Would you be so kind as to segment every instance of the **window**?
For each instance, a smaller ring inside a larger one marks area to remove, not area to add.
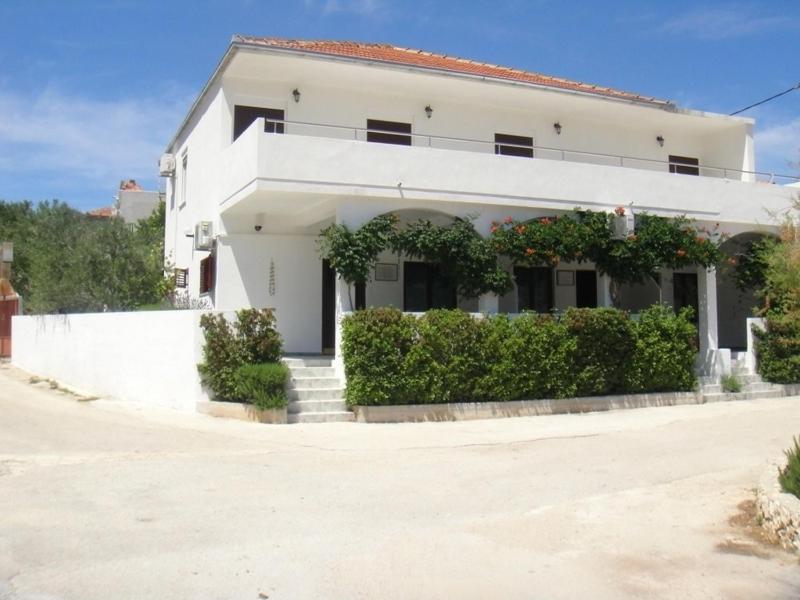
[[[265,132],[284,134],[284,123],[269,122],[269,120],[283,121],[285,118],[284,110],[258,107],[242,106],[234,106],[234,117],[233,138],[234,142],[253,122],[259,118],[265,118]]]
[[[379,143],[412,146],[411,129],[411,124],[398,122],[369,119],[367,121],[367,141]]]
[[[188,269],[177,269],[177,267],[174,271],[175,282],[176,288],[186,288],[188,285]]]
[[[597,275],[595,270],[577,270],[575,279],[576,287],[576,306],[579,308],[593,308],[597,307]]]
[[[669,173],[675,173],[699,176],[699,161],[697,158],[669,155]]]
[[[514,275],[517,288],[518,311],[531,310],[540,313],[550,312],[553,308],[553,282],[552,269],[545,267],[526,268],[522,267],[514,267]]]
[[[216,258],[213,252],[208,256],[200,261],[200,293],[209,293],[213,291],[215,284]]]
[[[182,208],[186,205],[187,199],[187,192],[188,170],[188,152],[184,151],[182,155],[181,182],[181,189],[180,202],[179,207]]]
[[[404,262],[404,310],[411,312],[422,312],[435,308],[457,308],[456,287],[445,278],[439,266],[421,262]]]
[[[514,156],[533,158],[533,139],[532,137],[495,133],[495,154],[501,155]]]

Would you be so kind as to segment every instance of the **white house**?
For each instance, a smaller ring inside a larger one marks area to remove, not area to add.
[[[664,216],[685,215],[710,228],[719,223],[735,244],[774,230],[772,216],[790,205],[793,181],[754,172],[753,120],[679,108],[670,102],[595,85],[406,48],[350,42],[306,41],[236,36],[166,149],[161,165],[168,184],[166,250],[193,297],[205,296],[216,310],[274,306],[287,351],[301,353],[331,352],[336,346],[338,316],[351,309],[348,291],[318,256],[316,242],[320,230],[334,221],[354,227],[389,211],[405,219],[474,216],[477,230],[486,235],[493,220],[525,219],[562,214],[577,208],[612,211],[617,205]],[[752,303],[722,275],[702,269],[662,274],[660,290],[656,285],[624,288],[618,303],[634,311],[660,299],[678,305],[698,305],[702,357],[708,370],[718,365],[719,348],[741,349],[746,343],[745,321]],[[608,281],[587,264],[562,264],[556,268],[514,273],[519,287],[506,296],[451,300],[465,310],[495,312],[611,304]],[[392,305],[417,312],[430,306],[438,294],[435,273],[424,265],[387,253],[359,300],[367,305]]]

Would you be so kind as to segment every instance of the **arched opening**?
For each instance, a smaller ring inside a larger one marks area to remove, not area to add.
[[[717,273],[717,304],[718,338],[719,347],[739,351],[746,350],[747,343],[746,319],[754,315],[754,310],[759,306],[760,302],[755,289],[744,289],[737,283],[735,267],[727,262]],[[734,236],[722,244],[721,249],[729,259],[736,261],[740,260],[742,256],[748,254],[752,244],[765,238],[767,234],[755,232],[746,232]]]
[[[475,313],[478,309],[478,299],[459,297],[451,280],[442,271],[443,266],[430,263],[421,258],[403,255],[387,250],[380,255],[372,278],[365,288],[365,306],[394,306],[408,312],[423,312],[433,308],[458,308]],[[403,209],[391,212],[398,217],[398,227],[401,229],[421,220],[426,220],[436,226],[447,227],[457,216],[446,212],[428,209]]]

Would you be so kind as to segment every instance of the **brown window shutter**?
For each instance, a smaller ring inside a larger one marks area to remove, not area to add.
[[[215,255],[213,253],[200,261],[200,293],[207,293],[213,291],[215,283],[216,259]]]

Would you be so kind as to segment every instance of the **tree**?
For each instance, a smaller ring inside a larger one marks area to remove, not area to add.
[[[170,279],[165,277],[163,253],[164,225],[164,207],[162,202],[148,219],[141,220],[136,227],[130,228],[120,219],[95,220],[61,202],[56,200],[33,206],[30,202],[12,203],[0,202],[0,238],[15,242],[15,255],[12,284],[26,300],[25,306],[30,313],[87,312],[107,310],[131,310],[146,304],[158,303],[170,289]]]

